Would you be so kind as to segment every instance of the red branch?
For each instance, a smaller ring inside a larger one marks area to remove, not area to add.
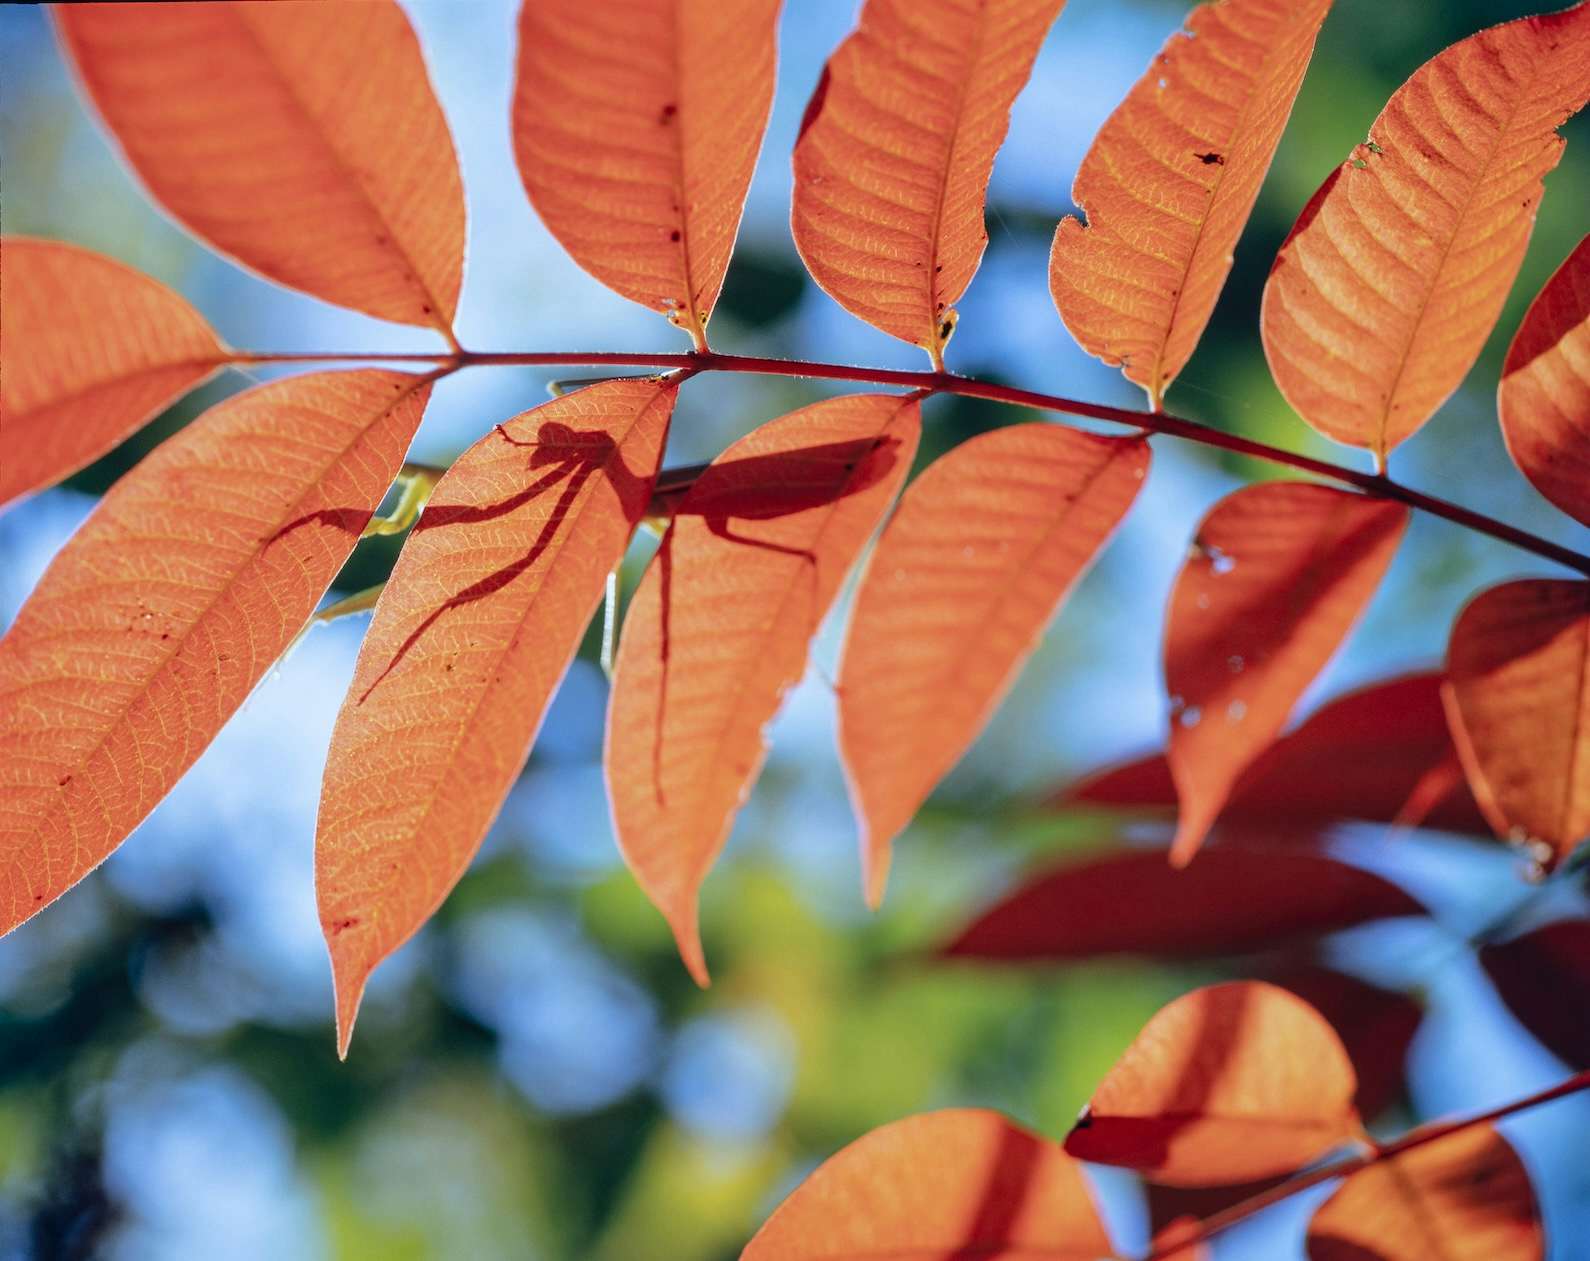
[[[1200,1242],[1272,1205],[1327,1181],[1346,1176],[1476,1125],[1485,1124],[1590,1088],[1590,1070],[1585,1070],[1553,1086],[1479,1114],[1454,1121],[1432,1123],[1413,1130],[1394,1141],[1357,1156],[1348,1158],[1298,1176],[1200,1221],[1197,1231],[1151,1251],[1141,1261],[1167,1261],[1195,1243]]]
[[[1263,443],[1163,412],[1138,411],[1056,396],[945,372],[897,370],[818,362],[706,352],[674,353],[574,352],[465,352],[384,354],[369,352],[305,353],[235,352],[232,363],[368,361],[443,363],[445,372],[476,366],[607,366],[802,377],[914,388],[1111,422],[1261,459],[1356,487],[1375,498],[1391,500],[1507,543],[1590,577],[1590,556],[1461,506],[1396,483],[1382,474],[1365,472]]]

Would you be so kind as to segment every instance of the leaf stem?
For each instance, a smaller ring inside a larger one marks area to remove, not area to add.
[[[1477,1125],[1487,1124],[1590,1088],[1590,1070],[1584,1070],[1548,1088],[1472,1116],[1453,1121],[1438,1122],[1415,1128],[1392,1142],[1374,1145],[1370,1151],[1321,1167],[1285,1181],[1201,1221],[1196,1232],[1151,1251],[1140,1261],[1168,1261],[1181,1251],[1273,1205],[1327,1181],[1343,1177]]]
[[[1162,411],[1142,411],[1087,402],[939,371],[912,371],[702,351],[681,353],[579,352],[480,352],[464,350],[454,354],[438,352],[383,354],[372,352],[233,352],[231,363],[382,361],[439,363],[452,370],[480,366],[549,366],[598,365],[798,377],[898,386],[1077,416],[1126,426],[1256,458],[1352,486],[1376,498],[1396,501],[1590,576],[1590,556],[1478,512],[1394,482],[1383,473],[1369,473],[1240,436]]]

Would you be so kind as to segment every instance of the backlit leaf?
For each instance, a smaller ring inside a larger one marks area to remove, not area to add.
[[[764,731],[785,692],[805,671],[808,644],[863,545],[873,532],[910,468],[920,431],[919,404],[915,396],[855,395],[813,404],[763,426],[723,451],[685,496],[627,612],[615,668],[607,725],[606,769],[619,845],[643,888],[667,918],[690,972],[703,984],[707,974],[696,923],[697,889],[725,841],[765,757]]]
[[[513,132],[518,167],[529,197],[546,226],[582,267],[626,298],[663,312],[705,347],[705,325],[721,288],[772,102],[778,0],[526,0],[520,12]]]
[[[160,446],[112,488],[48,568],[0,646],[0,932],[20,924],[99,864],[171,789],[307,621],[398,472],[429,395],[430,379],[384,370],[318,373],[263,385],[228,399]]]
[[[1409,512],[1401,505],[1314,484],[1274,482],[1245,487],[1222,500],[1202,521],[1170,599],[1165,642],[1166,685],[1172,700],[1168,757],[1179,795],[1180,815],[1171,858],[1184,863],[1196,850],[1241,775],[1273,741],[1298,698],[1337,649],[1375,591],[1401,538]]]
[[[1496,989],[1518,1020],[1548,1049],[1577,1071],[1590,1066],[1590,957],[1590,920],[1570,919],[1556,921],[1505,942],[1486,944],[1478,956]]]
[[[1590,3],[1498,25],[1451,46],[1420,68],[1391,98],[1361,146],[1327,179],[1302,212],[1274,263],[1264,294],[1260,328],[1270,368],[1285,398],[1310,425],[1337,441],[1370,449],[1379,459],[1418,429],[1462,381],[1495,323],[1523,256],[1543,191],[1543,177],[1558,163],[1564,142],[1555,129],[1582,106],[1590,92]]]
[[[802,258],[817,283],[847,310],[895,337],[925,348],[938,366],[956,317],[954,307],[977,270],[988,238],[982,215],[993,159],[1007,132],[1011,104],[1027,79],[1042,40],[1065,0],[865,0],[857,27],[831,56],[809,105],[794,153],[793,234]]]
[[[1528,580],[1504,584],[1480,594],[1460,614],[1452,629],[1447,664],[1454,732],[1477,797],[1494,811],[1497,830],[1512,840],[1538,848],[1544,867],[1554,867],[1590,834],[1590,583],[1582,581]]]
[[[1420,915],[1424,909],[1406,893],[1378,876],[1337,861],[1314,849],[1221,844],[1203,848],[1183,870],[1168,866],[1164,850],[1124,850],[1074,860],[1027,883],[995,905],[959,934],[944,952],[951,957],[1036,961],[1078,960],[1110,955],[1150,955],[1183,959],[1228,955],[1266,949],[1385,917]]]
[[[1225,821],[1256,824],[1311,823],[1340,818],[1405,823],[1490,836],[1491,830],[1463,780],[1441,699],[1442,675],[1424,672],[1373,684],[1331,700],[1259,756],[1238,780],[1220,817]],[[1130,807],[1175,807],[1177,796],[1166,757],[1160,753],[1094,773],[1050,798],[1057,808],[1075,804]],[[1420,809],[1415,809],[1415,794],[1434,782],[1446,789]]]
[[[840,743],[861,829],[864,882],[870,904],[881,901],[893,840],[986,724],[1040,638],[1050,617],[1134,500],[1147,471],[1150,450],[1143,440],[1102,437],[1050,424],[1031,423],[994,430],[962,443],[929,467],[904,495],[864,572],[847,636],[839,682]]]
[[[1372,1118],[1382,1113],[1404,1090],[1407,1054],[1423,1016],[1422,1008],[1409,996],[1385,990],[1352,976],[1317,965],[1291,966],[1271,979],[1315,1007],[1339,1036],[1359,1078],[1354,1104],[1361,1117]],[[1245,1183],[1195,1187],[1174,1187],[1148,1181],[1143,1188],[1152,1226],[1156,1231],[1184,1218],[1205,1219],[1268,1190],[1288,1176],[1284,1174]]]
[[[1515,463],[1546,498],[1579,521],[1590,526],[1590,238],[1583,239],[1533,301],[1507,353],[1497,400],[1502,432]]]
[[[1341,1040],[1355,1071],[1358,1085],[1353,1104],[1360,1115],[1370,1120],[1379,1115],[1401,1095],[1405,1086],[1408,1050],[1423,1018],[1423,1008],[1408,995],[1381,988],[1359,978],[1324,966],[1305,964],[1290,967],[1273,975],[1270,980],[1302,998],[1324,1017]]]
[[[1490,1124],[1469,1127],[1354,1172],[1316,1212],[1309,1226],[1307,1244],[1309,1261],[1537,1261],[1544,1257],[1544,1237],[1538,1207],[1525,1167],[1503,1137]]]
[[[0,343],[0,504],[63,478],[109,450],[226,362],[227,350],[200,315],[178,295],[151,278],[108,257],[66,243],[9,236],[0,243],[0,308],[4,311],[5,334]]]
[[[1100,131],[1079,170],[1071,195],[1088,222],[1067,216],[1056,231],[1050,263],[1050,290],[1067,327],[1086,351],[1114,365],[1147,391],[1154,407],[1194,351],[1232,265],[1232,251],[1248,218],[1288,118],[1331,0],[1228,0],[1195,8]]]
[[[462,187],[447,125],[427,77],[418,42],[401,8],[390,0],[350,4],[244,2],[233,3],[57,5],[56,26],[85,89],[150,194],[179,221],[215,248],[273,280],[382,319],[449,330],[461,285],[465,225]]]
[[[1320,1014],[1290,992],[1264,982],[1235,982],[1201,988],[1167,1005],[1152,1019],[1101,1084],[1064,1145],[1078,1159],[1131,1167],[1161,1183],[1192,1186],[1248,1181],[1297,1169],[1357,1132],[1354,1072],[1341,1042]]]
[[[336,979],[340,1047],[345,1052],[364,984],[372,969],[420,927],[461,877],[522,767],[551,695],[576,653],[588,622],[649,501],[677,387],[666,380],[623,380],[600,383],[540,406],[495,428],[460,457],[438,483],[381,596],[332,739],[318,819],[316,893]]]
[[[991,1111],[960,1109],[916,1115],[878,1128],[828,1159],[781,1204],[743,1252],[741,1261],[847,1261],[887,1257],[891,1261],[943,1261],[953,1257],[992,1261],[1094,1261],[1114,1254],[1079,1166],[1056,1145],[1022,1130]]]

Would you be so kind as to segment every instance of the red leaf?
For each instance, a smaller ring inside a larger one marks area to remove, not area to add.
[[[1559,920],[1508,941],[1486,945],[1479,951],[1479,959],[1508,1008],[1545,1047],[1577,1071],[1590,1067],[1590,922],[1582,919]]]
[[[1203,332],[1232,265],[1232,256],[1285,126],[1331,0],[1224,0],[1195,8],[1102,128],[1080,167],[1071,194],[1088,223],[1069,216],[1057,227],[1050,262],[1050,290],[1068,329],[1088,353],[1121,367],[1127,378],[1143,386],[1156,410],[1166,388],[1188,360]]]
[[[1447,664],[1454,735],[1477,799],[1491,810],[1498,833],[1534,847],[1548,870],[1565,859],[1590,832],[1590,582],[1528,579],[1505,584],[1482,593],[1465,608],[1452,628]]]
[[[1286,399],[1311,426],[1337,441],[1369,448],[1382,466],[1387,452],[1417,430],[1461,382],[1477,357],[1502,308],[1523,257],[1543,192],[1543,178],[1559,161],[1564,142],[1556,130],[1590,95],[1590,5],[1581,5],[1492,27],[1442,50],[1393,94],[1362,145],[1328,178],[1302,212],[1276,259],[1264,292],[1261,321],[1264,349],[1276,382]]]
[[[1590,526],[1590,238],[1585,236],[1533,301],[1507,353],[1498,395],[1498,413],[1508,449],[1518,467],[1547,499],[1582,523]]]
[[[1472,1126],[1356,1171],[1316,1212],[1308,1228],[1308,1261],[1542,1261],[1545,1250],[1539,1209],[1524,1165],[1492,1125]]]
[[[1403,506],[1313,484],[1273,482],[1246,487],[1223,499],[1203,520],[1170,599],[1165,640],[1166,686],[1172,698],[1169,759],[1180,800],[1180,814],[1172,861],[1185,862],[1196,850],[1242,773],[1270,746],[1298,698],[1342,642],[1377,587],[1399,543],[1409,513]]]
[[[1273,824],[1279,822],[1314,823],[1339,818],[1405,822],[1441,829],[1490,835],[1491,829],[1458,772],[1449,789],[1421,811],[1410,810],[1415,794],[1457,761],[1441,698],[1442,675],[1427,672],[1377,683],[1332,699],[1258,757],[1237,782],[1219,818],[1229,823]],[[1175,806],[1176,792],[1166,757],[1155,755],[1093,774],[1051,798],[1052,805]]]
[[[365,983],[372,970],[421,926],[463,874],[521,769],[551,696],[577,651],[588,621],[648,504],[678,386],[656,378],[606,381],[542,405],[499,426],[462,455],[439,481],[380,598],[332,738],[318,820],[315,886],[336,980],[339,1046],[344,1055]]]
[[[855,395],[813,404],[763,426],[722,453],[687,493],[628,609],[618,654],[607,722],[607,776],[620,848],[643,888],[667,918],[688,968],[703,985],[707,973],[696,923],[697,890],[725,841],[765,758],[764,728],[805,668],[808,643],[837,593],[841,582],[904,480],[916,448],[920,423],[917,396]]]
[[[720,291],[772,102],[778,0],[527,0],[521,9],[512,129],[516,159],[528,196],[548,228],[580,266],[621,295],[664,313],[705,347],[705,324]]]
[[[0,306],[4,309],[5,335],[0,345],[0,504],[63,478],[108,451],[227,361],[228,351],[200,315],[179,296],[151,278],[112,259],[67,243],[8,236],[2,243],[4,265],[0,269]]]
[[[395,477],[429,396],[430,379],[376,369],[315,374],[267,384],[227,399],[156,449],[114,487],[50,565],[0,646],[0,932],[24,921],[102,862],[187,770],[307,621]]]
[[[992,1261],[1093,1261],[1114,1253],[1079,1167],[1058,1146],[1026,1132],[993,1112],[966,1109],[926,1113],[882,1126],[840,1151],[817,1169],[778,1208],[746,1248],[740,1261],[836,1261],[885,1256],[892,1261],[944,1261],[956,1257]]]
[[[1148,468],[1149,448],[1141,439],[1105,438],[1049,424],[1023,424],[995,430],[964,442],[930,466],[908,489],[863,573],[846,642],[839,681],[840,743],[861,830],[864,882],[869,903],[880,903],[894,839],[991,718],[1058,606],[1134,500]]]
[[[1424,909],[1406,893],[1380,877],[1309,850],[1216,844],[1201,851],[1183,870],[1169,867],[1163,850],[1120,851],[1074,861],[1023,886],[977,919],[944,950],[951,957],[1036,961],[1088,959],[1106,955],[1155,955],[1183,959],[1223,956],[1267,949],[1381,918],[1424,914]]]
[[[1174,1001],[1157,1013],[1103,1081],[1064,1145],[1078,1159],[1132,1167],[1161,1183],[1192,1186],[1241,1182],[1292,1171],[1358,1132],[1358,1120],[1351,1101],[1355,1091],[1354,1071],[1339,1039],[1317,1011],[1289,992],[1262,982],[1235,982],[1199,989]]]
[[[794,155],[792,230],[800,255],[819,286],[853,314],[892,335],[927,350],[937,366],[955,324],[954,304],[970,284],[987,242],[983,205],[995,155],[1006,134],[1011,107],[1064,0],[945,0],[929,6],[909,0],[865,0],[857,28],[832,55],[806,111]]]
[[[58,31],[87,93],[154,199],[208,244],[273,280],[380,318],[439,329],[448,335],[461,285],[465,229],[462,185],[445,119],[430,86],[418,42],[401,8],[390,0],[356,4],[196,3],[150,7],[143,4],[65,4],[52,7]]]

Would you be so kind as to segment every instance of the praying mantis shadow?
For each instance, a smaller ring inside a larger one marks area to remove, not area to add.
[[[735,532],[731,520],[767,520],[822,506],[873,484],[893,466],[896,438],[871,438],[826,444],[717,464],[692,477],[690,490],[639,475],[629,468],[610,434],[549,421],[540,427],[533,440],[518,439],[498,424],[496,436],[508,445],[530,449],[527,469],[540,474],[511,496],[487,505],[445,504],[426,507],[414,528],[414,535],[503,518],[556,491],[557,500],[540,520],[536,536],[522,555],[450,596],[409,633],[385,667],[358,699],[362,705],[444,615],[501,591],[531,568],[547,551],[593,475],[607,478],[627,519],[637,522],[666,495],[671,513],[701,516],[711,532],[735,543],[796,555],[815,565],[810,552]],[[659,552],[664,599],[663,647],[666,665],[668,604],[672,586],[670,532]]]

